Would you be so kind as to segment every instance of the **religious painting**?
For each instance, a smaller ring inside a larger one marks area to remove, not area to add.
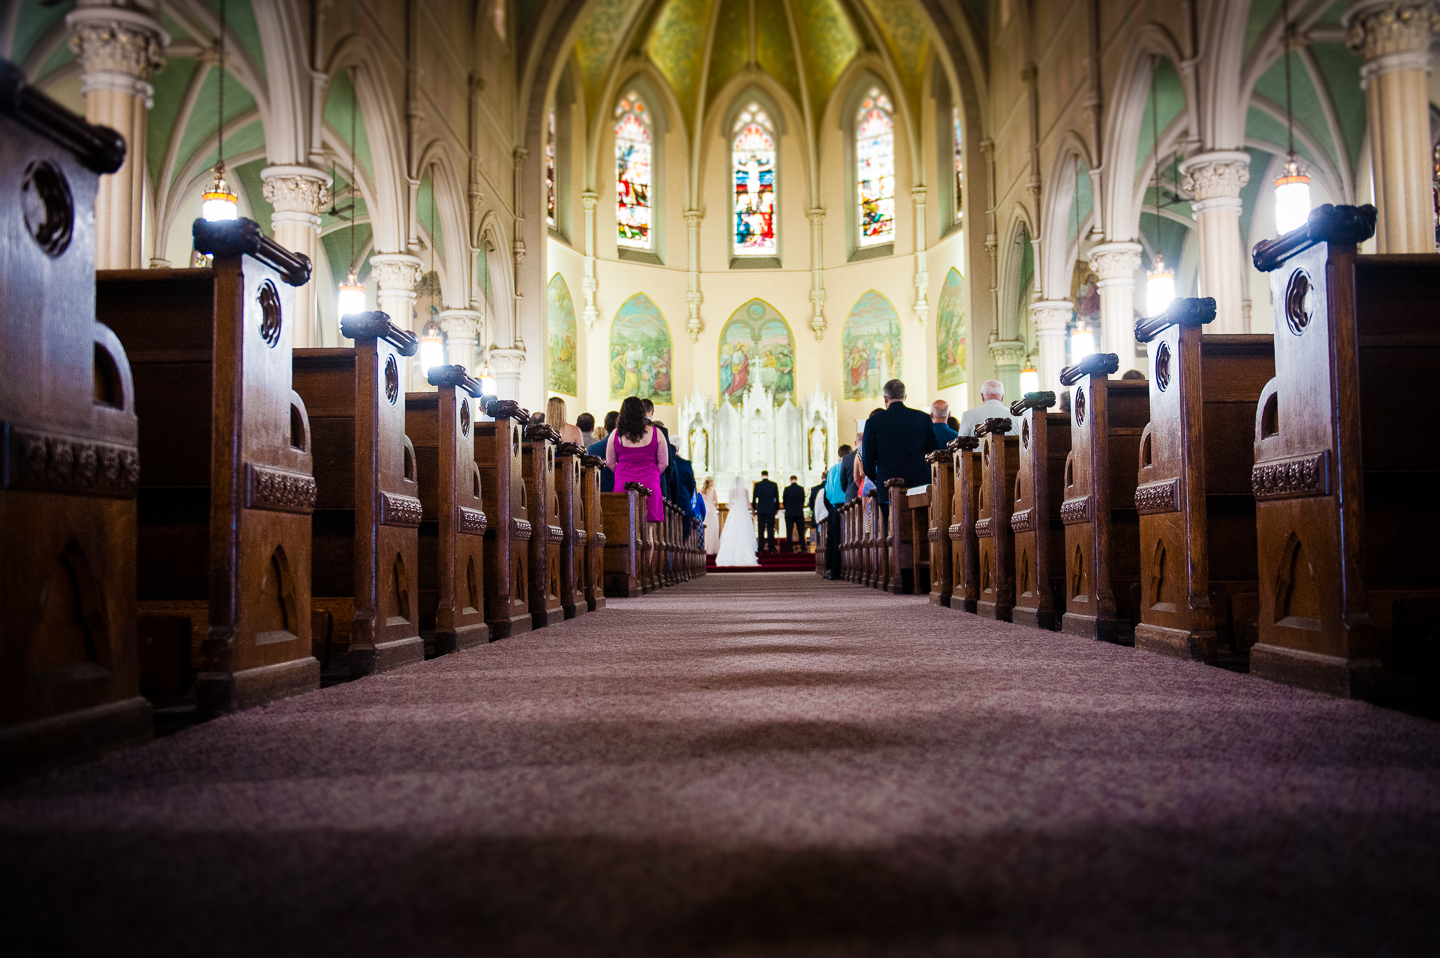
[[[1072,276],[1071,300],[1073,304],[1074,319],[1086,323],[1092,331],[1099,331],[1101,323],[1100,298],[1098,290],[1098,278],[1086,263],[1080,262],[1075,265]]]
[[[786,320],[769,303],[757,298],[749,301],[736,310],[727,321],[721,332],[719,352],[720,391],[722,399],[740,405],[746,391],[754,383],[770,389],[777,408],[786,401],[795,402],[795,352],[793,336]]]
[[[557,272],[547,286],[547,328],[549,351],[549,390],[571,396],[578,396],[577,326],[575,309],[570,291],[562,275]]]
[[[954,267],[948,271],[940,296],[936,326],[937,348],[937,387],[944,388],[960,385],[966,383],[966,317],[963,298],[964,290],[964,279]]]
[[[842,394],[845,401],[881,398],[884,382],[899,377],[902,369],[901,330],[897,311],[885,296],[872,289],[863,294],[851,309],[844,323],[842,337],[843,380]]]
[[[775,228],[775,176],[776,150],[772,124],[765,112],[758,104],[752,103],[737,117],[732,148],[735,220],[734,253],[741,256],[774,256],[777,251]]]
[[[658,405],[672,405],[672,341],[668,324],[657,305],[645,294],[639,292],[626,301],[617,312],[611,327],[609,370],[611,400],[622,400],[630,396],[647,399]]]

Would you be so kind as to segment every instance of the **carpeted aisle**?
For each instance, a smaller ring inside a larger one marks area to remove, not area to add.
[[[0,793],[0,897],[7,954],[218,955],[1201,955],[1435,955],[1440,921],[1440,726],[1409,716],[1284,688],[1230,672],[1003,624],[801,573],[711,576],[548,629],[204,725],[131,752]]]

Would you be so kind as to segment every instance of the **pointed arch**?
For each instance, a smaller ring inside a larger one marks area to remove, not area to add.
[[[406,139],[399,109],[395,102],[388,82],[376,65],[384,61],[373,43],[363,36],[351,35],[337,44],[326,66],[326,77],[333,77],[341,68],[350,70],[366,132],[371,157],[374,192],[368,199],[376,248],[383,253],[402,253],[407,251],[409,232],[409,186],[402,149]]]
[[[424,236],[426,246],[435,243],[436,265],[441,277],[444,305],[450,308],[467,306],[470,301],[471,252],[465,191],[447,144],[433,140],[421,153],[417,166],[422,184],[429,177],[435,209],[436,236],[429,236],[428,210],[420,209],[422,187],[416,191],[414,211],[415,233]]]
[[[1063,136],[1042,197],[1041,221],[1040,286],[1046,300],[1066,300],[1070,298],[1071,273],[1087,231],[1087,225],[1095,220],[1095,208],[1089,175],[1094,166],[1086,145],[1078,133],[1070,131]],[[1077,189],[1080,193],[1081,205],[1078,229],[1075,220],[1075,202]],[[1090,210],[1084,209],[1088,197]]]

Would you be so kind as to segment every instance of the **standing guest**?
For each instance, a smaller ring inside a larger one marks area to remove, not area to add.
[[[592,414],[586,412],[581,414],[577,417],[576,424],[582,435],[582,445],[588,446],[599,438],[602,438],[594,435],[595,425],[595,420]]]
[[[856,480],[857,468],[856,463],[859,458],[858,452],[863,439],[863,434],[857,432],[857,440],[855,446],[843,445],[838,452],[840,456],[840,464],[842,472],[841,479],[844,496],[841,503],[853,500],[858,496],[858,484]]]
[[[561,441],[579,444],[583,444],[583,436],[577,425],[566,423],[566,403],[561,397],[551,397],[547,404],[546,423],[560,433]]]
[[[614,472],[607,466],[601,469],[600,485],[602,492],[613,492],[615,483]],[[607,438],[601,438],[587,447],[587,454],[601,458],[606,458]],[[613,435],[619,415],[618,411],[610,411],[605,415],[603,431],[606,437]]]
[[[813,544],[817,552],[824,548],[818,537],[820,519],[816,510],[817,501],[823,501],[823,492],[826,484],[823,476],[821,481],[811,488],[808,495],[808,506],[810,514],[810,527],[815,534]]]
[[[841,459],[831,466],[826,475],[824,496],[832,517],[827,526],[827,534],[825,546],[826,560],[826,577],[833,580],[841,578],[841,545],[842,521],[837,510],[848,501],[846,477],[852,475],[847,465],[847,460],[853,460],[853,449],[848,445],[842,444],[837,451]]]
[[[680,456],[674,445],[668,445],[671,461],[670,471],[674,477],[673,482],[675,494],[674,502],[682,511],[682,532],[687,538],[690,533],[691,523],[695,516],[694,506],[696,499],[695,478],[691,461]]]
[[[626,482],[637,482],[651,493],[646,501],[646,519],[653,523],[663,522],[665,514],[662,498],[661,476],[669,464],[666,442],[659,430],[645,421],[644,410],[639,399],[632,396],[623,401],[617,417],[616,427],[606,441],[606,462],[614,474],[614,483],[623,489]]]
[[[805,524],[804,513],[806,496],[804,488],[799,484],[797,476],[791,475],[789,484],[785,489],[782,497],[785,516],[787,551],[796,551],[793,543],[797,542],[802,550],[804,546],[804,534]]]
[[[720,533],[720,518],[717,505],[717,494],[714,487],[713,479],[707,478],[697,496],[697,500],[703,504],[703,511],[702,516],[705,520],[704,535],[704,547],[707,555],[714,555],[718,552]]]
[[[930,467],[924,456],[940,448],[936,433],[924,412],[904,406],[906,391],[902,381],[893,378],[884,385],[882,392],[885,408],[872,413],[867,423],[862,454],[865,475],[882,491],[880,498],[882,512],[888,512],[888,498],[883,492],[887,480],[895,478],[902,479],[908,488],[923,485],[930,481]]]
[[[948,426],[949,412],[948,402],[941,400],[936,400],[930,409],[932,426],[941,447],[947,446],[949,442],[958,437],[958,431]]]
[[[1003,401],[1005,393],[1004,385],[996,380],[989,380],[981,384],[981,404],[966,411],[961,418],[960,435],[969,436],[975,435],[975,428],[991,418],[1008,418],[1012,420],[1014,434],[1018,435],[1021,424],[1020,418],[1011,416],[1009,408]]]
[[[755,484],[753,492],[753,504],[759,527],[759,547],[761,551],[776,552],[775,535],[776,517],[780,504],[779,487],[769,479],[767,470],[762,470],[760,481]]]

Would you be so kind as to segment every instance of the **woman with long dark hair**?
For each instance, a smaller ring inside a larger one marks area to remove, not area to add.
[[[606,463],[614,473],[616,491],[623,490],[625,482],[636,481],[650,491],[647,503],[647,520],[659,523],[664,520],[661,475],[668,466],[668,448],[659,431],[647,421],[643,404],[639,398],[632,396],[622,401],[615,430],[606,441]]]

